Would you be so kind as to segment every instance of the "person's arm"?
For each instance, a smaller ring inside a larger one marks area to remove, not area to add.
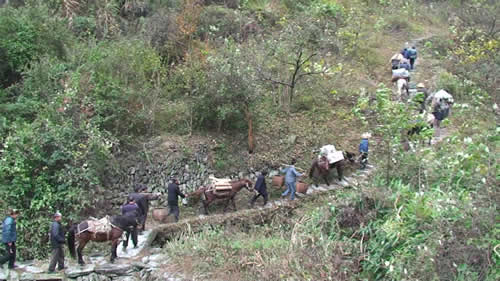
[[[179,185],[178,187],[177,185],[176,190],[177,195],[183,198],[185,198],[185,196],[180,190]]]
[[[293,168],[293,172],[296,177],[298,177],[302,176],[302,174],[298,172],[295,168]]]

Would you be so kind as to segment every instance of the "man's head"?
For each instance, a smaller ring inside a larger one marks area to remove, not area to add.
[[[19,210],[15,209],[9,209],[9,214],[12,218],[16,219],[17,218],[19,214]]]
[[[177,178],[173,177],[170,178],[170,179],[172,183],[179,184],[179,182]]]
[[[295,165],[296,164],[296,160],[297,159],[293,158],[291,160],[291,165]]]
[[[261,173],[262,176],[266,176],[267,175],[267,171],[265,170],[264,169]]]
[[[54,215],[54,220],[57,221],[61,221],[62,217],[62,214],[60,212],[56,212]]]
[[[127,202],[130,204],[135,203],[135,198],[132,196],[128,196],[127,198]]]

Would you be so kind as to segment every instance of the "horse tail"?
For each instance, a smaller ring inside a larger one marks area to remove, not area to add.
[[[72,258],[76,258],[75,243],[75,233],[77,228],[77,224],[75,224],[71,226],[68,233],[68,237],[67,241],[70,254]]]
[[[313,178],[313,176],[314,170],[317,164],[317,160],[313,161],[313,162],[310,169],[309,170],[309,178]]]

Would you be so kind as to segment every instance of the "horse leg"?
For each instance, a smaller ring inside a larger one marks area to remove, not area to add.
[[[237,211],[234,198],[234,195],[231,199],[232,204],[235,212],[236,211]]]
[[[343,168],[341,164],[338,164],[336,167],[339,181],[342,181],[343,177]]]
[[[87,243],[87,241],[85,240],[79,239],[78,242],[77,252],[78,256],[78,262],[80,265],[84,265],[85,263],[82,255],[83,249]]]
[[[323,178],[327,186],[330,186],[330,184],[328,180],[328,173],[324,175],[323,174]]]
[[[227,201],[226,199],[226,203],[224,208],[223,210],[224,214],[229,206],[231,199],[230,197]]]
[[[111,245],[111,255],[110,262],[113,263],[114,263],[114,261],[117,257],[117,247],[119,242],[119,238],[115,238],[117,239],[112,240]]]
[[[202,201],[202,202],[204,210],[204,214],[207,215],[208,215],[208,207],[209,203],[205,200]]]

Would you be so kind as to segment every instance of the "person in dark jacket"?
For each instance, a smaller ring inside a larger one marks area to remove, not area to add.
[[[179,218],[179,217],[178,195],[179,196],[183,198],[187,197],[180,191],[178,184],[179,186],[179,182],[176,178],[172,178],[170,183],[167,188],[168,194],[167,203],[168,201],[169,212],[167,216],[167,217],[173,214],[175,218],[175,221],[178,222]]]
[[[407,54],[408,58],[410,61],[411,68],[413,71],[415,63],[415,62],[417,58],[417,51],[415,46],[413,46],[407,50]]]
[[[411,67],[407,60],[405,58],[400,64],[400,68],[403,68],[409,71],[410,71]]]
[[[16,252],[16,242],[17,238],[16,223],[16,219],[19,213],[16,209],[10,209],[8,215],[3,222],[2,229],[2,242],[5,244],[7,252],[6,255],[0,258],[0,264],[4,265],[3,264],[8,261],[8,266],[11,270],[15,268]]]
[[[408,48],[406,47],[399,53],[406,59],[408,59]]]
[[[251,206],[253,207],[258,197],[262,196],[264,200],[263,206],[267,205],[268,197],[267,188],[266,184],[265,177],[268,173],[266,171],[262,171],[260,175],[258,176],[254,189],[258,192],[253,197],[250,202]]]
[[[139,219],[140,223],[139,223],[141,231],[144,231],[148,213],[149,209],[149,201],[151,200],[158,199],[159,195],[155,194],[147,193],[147,186],[143,184],[136,184],[134,191],[136,192],[129,194],[134,198],[135,202],[139,208]]]
[[[63,247],[65,240],[64,232],[61,226],[60,221],[62,220],[62,216],[60,212],[56,212],[54,215],[54,220],[51,225],[50,230],[50,240],[52,249],[52,253],[48,269],[48,273],[54,273],[56,265],[58,265],[58,270],[64,270],[64,252]]]
[[[133,196],[129,195],[127,199],[127,203],[121,207],[122,215],[128,216],[139,217],[139,213],[140,211],[138,206],[135,202],[135,200]],[[130,236],[132,236],[132,241],[134,248],[137,248],[138,240],[137,226],[133,226],[129,229],[125,229],[125,239],[123,242],[123,249],[127,248]]]

